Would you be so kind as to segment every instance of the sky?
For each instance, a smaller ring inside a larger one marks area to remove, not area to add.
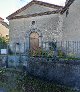
[[[0,0],[0,17],[4,18],[5,20],[6,21],[7,21],[6,18],[8,16],[14,12],[22,7],[31,1],[32,0]],[[58,5],[60,5],[64,6],[65,5],[65,1],[67,0],[38,0],[41,1],[46,2]]]

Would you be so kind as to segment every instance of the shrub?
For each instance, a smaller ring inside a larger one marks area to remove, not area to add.
[[[8,48],[7,47],[7,43],[5,38],[4,37],[0,37],[0,49]]]
[[[25,74],[26,75],[22,74],[21,77],[18,77],[17,82],[17,88],[19,89],[23,89],[23,92],[75,92],[77,91],[73,91],[72,89],[62,86],[59,86],[54,84],[47,81],[42,80],[38,78],[36,78],[32,76]]]
[[[66,56],[64,52],[63,51],[59,49],[58,52],[58,57],[61,57],[59,58],[64,57]]]

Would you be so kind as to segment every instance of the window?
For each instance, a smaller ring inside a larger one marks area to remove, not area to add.
[[[6,35],[6,37],[9,37],[9,35]]]
[[[32,21],[32,25],[35,25],[35,21]]]

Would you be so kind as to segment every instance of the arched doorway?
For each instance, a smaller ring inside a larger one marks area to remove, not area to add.
[[[30,35],[30,49],[33,50],[37,50],[39,47],[39,34],[36,32],[32,32]]]

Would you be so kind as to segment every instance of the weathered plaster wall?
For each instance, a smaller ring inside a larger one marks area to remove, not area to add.
[[[14,48],[13,49],[14,45],[14,44],[12,43],[17,42],[21,43],[21,50],[23,50],[23,46],[22,46],[25,41],[26,43],[26,48],[29,48],[29,36],[31,32],[31,31],[35,31],[39,33],[39,35],[42,35],[42,41],[46,42],[48,41],[52,41],[53,39],[60,40],[62,39],[62,26],[61,28],[62,24],[62,17],[58,14],[53,14],[49,15],[39,16],[27,18],[17,19],[10,20],[10,43],[13,50]],[[32,21],[35,21],[35,25],[33,27],[32,25]]]
[[[80,0],[75,0],[71,6],[69,8],[69,13],[67,17],[66,16],[66,12],[64,13],[65,19],[64,17],[63,28],[63,40],[66,41],[64,40],[71,41],[80,41]]]
[[[6,37],[7,34],[9,37],[9,28],[6,27],[0,23],[0,36],[5,37]]]

